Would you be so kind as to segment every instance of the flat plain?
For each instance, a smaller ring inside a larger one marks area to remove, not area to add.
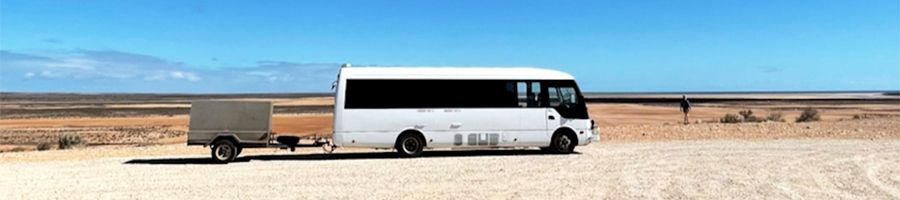
[[[188,119],[186,115],[191,99],[270,100],[276,104],[274,130],[280,134],[327,136],[330,131],[332,98],[320,96],[274,95],[260,97],[252,95],[211,96],[173,95],[91,95],[3,94],[0,98],[0,151],[0,186],[0,196],[17,199],[70,198],[88,199],[101,198],[127,199],[142,198],[339,198],[433,198],[446,199],[469,198],[562,198],[566,199],[631,198],[717,198],[900,199],[900,98],[867,94],[836,96],[810,94],[775,94],[726,96],[730,99],[759,98],[752,101],[699,101],[691,113],[691,124],[683,126],[677,106],[669,101],[628,103],[615,98],[634,98],[628,95],[611,98],[614,102],[594,101],[588,105],[591,117],[599,122],[602,134],[601,141],[576,148],[577,154],[550,155],[531,149],[513,149],[466,151],[430,150],[421,158],[403,159],[386,150],[340,149],[330,156],[317,149],[304,149],[294,153],[273,149],[248,149],[236,163],[216,165],[209,162],[207,148],[184,146]],[[785,122],[774,121],[730,124],[718,122],[726,114],[750,109],[760,118],[779,112]],[[37,151],[33,148],[40,143],[54,144],[60,134],[80,135],[87,141],[87,146],[74,149]],[[805,109],[818,109],[822,119],[816,122],[798,123],[792,121]],[[681,95],[655,95],[651,98],[677,99]],[[702,98],[726,98],[720,94]]]

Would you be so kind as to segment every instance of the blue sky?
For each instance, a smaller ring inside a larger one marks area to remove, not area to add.
[[[881,90],[900,90],[900,0],[839,1],[740,1],[736,0],[620,1],[154,1],[70,1],[1,0],[0,5],[0,91],[63,92],[328,92],[339,64],[405,66],[532,66],[559,69],[573,74],[585,91],[606,92],[743,91]]]

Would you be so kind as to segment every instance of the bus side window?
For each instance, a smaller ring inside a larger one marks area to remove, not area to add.
[[[570,87],[561,87],[563,88],[559,88],[560,95],[562,99],[562,102],[569,105],[576,105],[579,103],[578,101],[576,92],[574,88]]]
[[[525,82],[515,82],[516,86],[517,98],[518,107],[529,107],[530,101],[530,96],[528,92],[527,83]]]
[[[529,98],[528,107],[541,107],[541,86],[540,82],[529,82],[529,88],[530,90],[528,94],[529,94]]]
[[[540,82],[532,82],[518,81],[520,82],[515,82],[517,94],[517,99],[518,107],[527,107],[531,108],[540,107],[541,103],[540,102]]]
[[[550,107],[556,107],[560,105],[561,101],[558,87],[548,87],[549,103]]]

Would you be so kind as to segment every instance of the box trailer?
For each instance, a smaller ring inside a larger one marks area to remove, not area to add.
[[[221,162],[233,161],[241,152],[243,148],[281,148],[293,150],[298,147],[329,147],[329,141],[323,138],[302,138],[295,136],[276,136],[272,129],[273,104],[269,101],[193,101],[191,107],[187,145],[211,146],[211,157],[215,160]],[[302,139],[311,140],[311,143],[300,143]]]

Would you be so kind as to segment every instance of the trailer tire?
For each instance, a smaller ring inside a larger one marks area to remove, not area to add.
[[[221,163],[225,163],[230,162],[235,160],[240,151],[240,148],[234,144],[231,140],[227,140],[223,139],[224,140],[219,140],[213,143],[211,150],[211,156],[214,161]]]
[[[415,134],[407,133],[401,135],[398,139],[395,147],[398,153],[403,157],[416,157],[421,155],[424,150],[425,145],[425,140],[417,135]]]

